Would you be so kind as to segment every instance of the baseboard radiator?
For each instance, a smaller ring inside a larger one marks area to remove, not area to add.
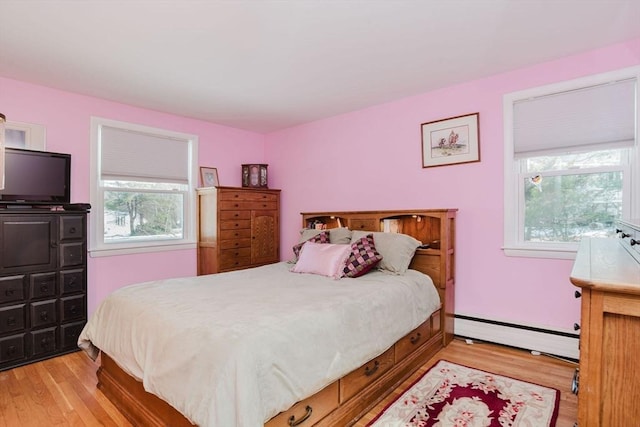
[[[574,360],[579,360],[579,335],[572,333],[504,322],[456,314],[454,322],[455,335],[462,338],[500,344]]]

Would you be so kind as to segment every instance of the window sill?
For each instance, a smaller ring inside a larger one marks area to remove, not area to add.
[[[180,243],[182,244],[150,246],[142,246],[123,248],[95,248],[89,250],[90,257],[95,258],[102,257],[123,255],[141,253],[161,252],[166,251],[189,250],[196,249],[196,243]]]
[[[575,259],[577,248],[560,248],[538,247],[518,247],[514,246],[510,247],[506,246],[502,248],[506,256],[513,257],[541,258],[554,259]]]

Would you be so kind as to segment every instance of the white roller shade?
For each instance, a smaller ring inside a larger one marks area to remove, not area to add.
[[[636,80],[631,79],[530,99],[514,102],[514,150],[516,158],[580,149],[590,149],[632,146],[635,142],[635,112]]]
[[[101,165],[101,179],[120,179],[188,183],[189,179],[189,141],[169,138],[162,136],[126,130],[102,125],[100,135]]]

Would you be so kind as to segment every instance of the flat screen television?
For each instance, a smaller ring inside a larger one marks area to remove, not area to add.
[[[61,205],[70,203],[71,154],[67,154],[11,148],[5,148],[5,188],[0,191],[0,204],[21,205]]]

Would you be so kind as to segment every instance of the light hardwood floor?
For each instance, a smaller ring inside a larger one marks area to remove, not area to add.
[[[126,427],[131,425],[96,387],[96,364],[81,351],[6,371],[0,372],[0,427],[83,426],[111,426]],[[439,359],[445,359],[449,361],[559,389],[561,393],[559,416],[557,427],[572,427],[577,415],[577,397],[570,392],[571,382],[575,365],[546,356],[533,356],[528,352],[491,344],[477,343],[470,345],[460,340],[454,340],[449,346],[441,351],[388,397],[356,424],[357,427],[363,426]]]

